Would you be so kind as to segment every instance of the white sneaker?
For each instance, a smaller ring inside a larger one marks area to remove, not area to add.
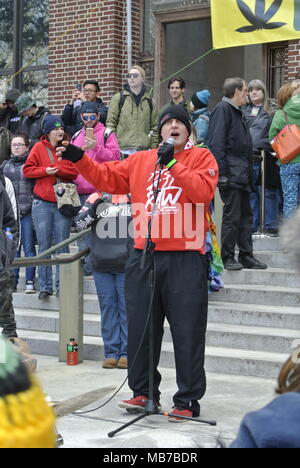
[[[27,281],[26,284],[25,290],[25,294],[35,294],[36,292],[35,286],[33,281]]]

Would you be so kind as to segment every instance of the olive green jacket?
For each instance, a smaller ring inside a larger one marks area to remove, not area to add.
[[[121,97],[120,92],[115,94],[112,98],[109,107],[106,126],[112,129],[115,133],[119,142],[120,148],[152,149],[158,146],[159,137],[157,129],[158,119],[158,114],[156,106],[148,91],[146,91],[142,97],[138,107],[134,98],[128,89],[124,89],[122,93],[126,96],[121,111],[119,105]],[[149,98],[153,101],[152,112],[149,103]]]
[[[177,104],[180,105],[182,105],[185,109],[189,115],[190,117],[191,112],[188,101],[187,101],[184,99],[182,99],[184,100]],[[172,99],[171,101],[163,106],[160,110],[159,115],[161,115],[168,107],[172,105],[176,105],[173,101]]]

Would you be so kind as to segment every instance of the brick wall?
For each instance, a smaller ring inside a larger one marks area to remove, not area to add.
[[[285,77],[286,81],[289,81],[295,78],[297,72],[300,72],[300,40],[297,40],[293,41],[289,41],[287,58],[286,61],[286,68]]]
[[[76,83],[82,83],[86,78],[98,80],[101,90],[100,95],[108,105],[111,96],[121,88],[127,68],[126,14],[126,1],[119,0],[49,0],[49,98],[48,107],[55,113],[61,113],[65,105],[71,97]],[[139,53],[140,35],[140,0],[132,0],[133,18],[133,62],[137,61]]]

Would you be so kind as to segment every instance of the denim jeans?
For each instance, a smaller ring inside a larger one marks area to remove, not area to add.
[[[265,188],[265,228],[268,229],[278,229],[279,204],[278,194],[276,189],[271,189]],[[250,200],[252,210],[253,214],[253,220],[252,231],[255,232],[259,228],[261,223],[260,218],[261,191],[261,186],[256,186],[256,180],[258,179],[260,172],[260,162],[253,162],[253,182],[255,189],[255,191],[251,193]]]
[[[21,245],[24,251],[25,257],[33,257],[36,255],[35,242],[35,233],[31,214],[21,217],[20,221],[21,227]],[[35,267],[27,267],[26,270],[26,281],[34,281],[35,277],[35,271],[36,271]],[[16,283],[18,283],[19,277],[19,268],[14,270],[15,275]],[[16,256],[18,259],[21,255],[21,247],[17,252]]]
[[[292,215],[297,207],[298,203],[299,192],[300,184],[300,163],[288,163],[280,167],[280,174],[282,186],[283,196],[283,217],[287,218]]]
[[[61,215],[57,207],[56,203],[53,203],[35,199],[32,206],[32,216],[36,231],[39,249],[39,254],[50,248],[53,244],[57,244],[68,238],[70,234],[71,219]],[[53,292],[53,285],[52,266],[43,266],[38,269],[39,282],[41,291]],[[59,288],[59,265],[56,268],[56,277],[55,282],[57,291]],[[58,250],[57,253],[69,253],[68,245],[62,249]],[[45,257],[50,259],[50,256]]]
[[[127,318],[125,306],[124,287],[125,277],[125,273],[103,273],[94,271],[93,274],[100,306],[101,318],[101,329],[104,346],[104,352],[105,358],[111,358],[118,359],[123,356],[127,358],[127,339],[128,335]]]

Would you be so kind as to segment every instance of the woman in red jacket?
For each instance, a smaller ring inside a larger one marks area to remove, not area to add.
[[[34,145],[24,166],[23,172],[25,177],[36,179],[33,198],[32,215],[36,231],[39,247],[39,254],[52,246],[52,239],[56,245],[70,236],[71,219],[62,215],[58,210],[53,186],[56,182],[56,178],[60,178],[62,182],[71,181],[79,174],[73,165],[67,161],[59,161],[56,155],[56,148],[62,141],[64,134],[64,125],[60,117],[52,115],[47,115],[44,122],[44,133],[39,142]],[[53,294],[53,287],[52,266],[43,266],[39,268],[39,276],[40,290],[39,299],[44,300]],[[59,268],[57,265],[56,270],[56,294],[59,295]],[[68,247],[65,247],[57,252],[62,253],[68,252]]]

